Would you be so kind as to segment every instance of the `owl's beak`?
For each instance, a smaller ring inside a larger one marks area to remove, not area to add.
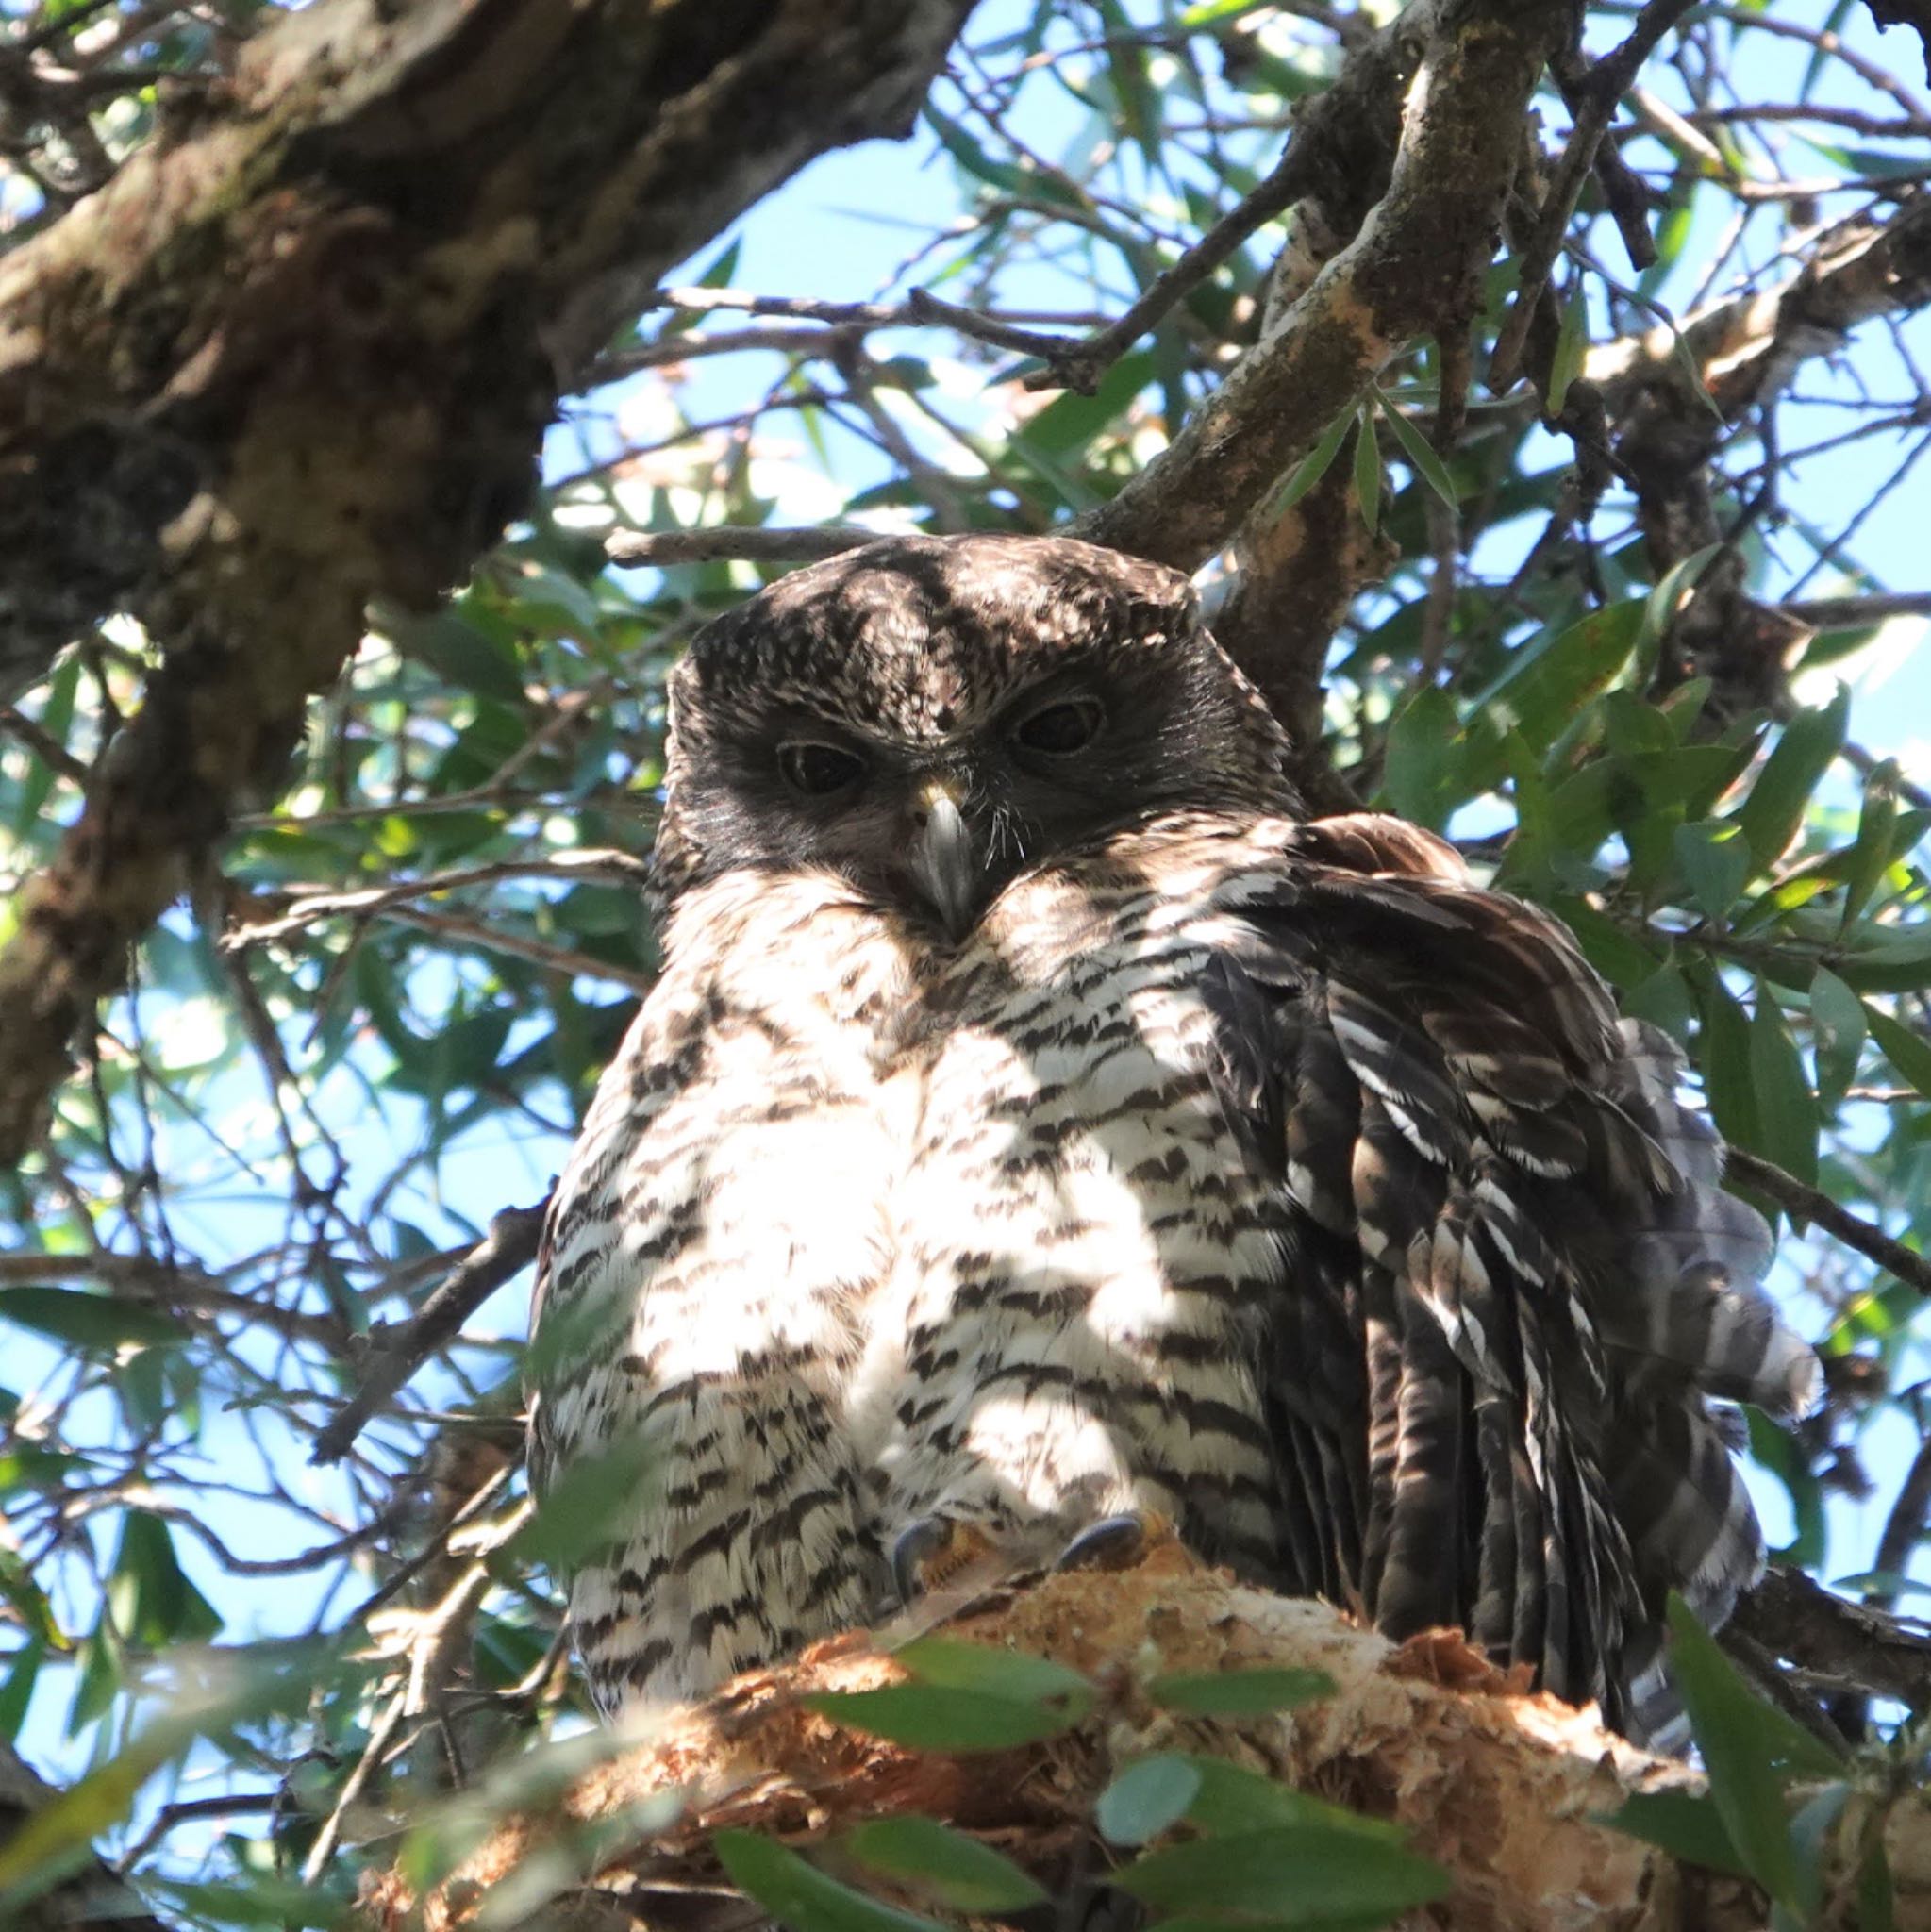
[[[951,939],[960,940],[973,928],[981,908],[984,878],[955,782],[942,777],[930,777],[920,786],[911,818],[913,831],[909,869],[919,890],[940,915]]]

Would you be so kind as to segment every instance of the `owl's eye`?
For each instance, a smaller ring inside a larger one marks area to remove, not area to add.
[[[1067,755],[1084,748],[1096,736],[1104,718],[1100,704],[1089,696],[1057,701],[1029,715],[1015,726],[1012,737],[1026,750],[1050,755]]]
[[[865,764],[857,755],[840,747],[820,742],[795,741],[779,746],[777,758],[781,774],[794,790],[807,796],[826,796],[849,788],[864,775]]]

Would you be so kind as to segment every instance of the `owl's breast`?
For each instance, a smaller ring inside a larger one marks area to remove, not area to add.
[[[891,1216],[894,1265],[855,1387],[861,1432],[874,1439],[901,1514],[928,1509],[1073,1524],[1104,1510],[1150,1503],[1200,1525],[1207,1548],[1266,1539],[1267,1449],[1256,1374],[1261,1300],[1282,1270],[1279,1190],[1231,1125],[1215,1084],[1215,1018],[1205,991],[1218,913],[1207,895],[1189,910],[1147,888],[1071,872],[1037,875],[1007,896],[932,995],[949,1020],[925,1069]]]

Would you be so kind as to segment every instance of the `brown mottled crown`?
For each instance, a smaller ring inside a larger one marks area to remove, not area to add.
[[[889,538],[791,574],[703,628],[668,680],[670,715],[666,804],[656,853],[659,891],[673,894],[697,873],[701,839],[687,820],[685,778],[705,761],[719,725],[752,706],[802,706],[875,735],[935,745],[997,708],[1014,689],[1042,675],[1043,659],[1133,651],[1164,652],[1197,677],[1203,669],[1229,706],[1198,748],[1202,805],[1240,801],[1258,809],[1297,810],[1286,774],[1287,739],[1260,695],[1205,631],[1194,589],[1185,576],[1163,566],[1069,539],[987,536]]]

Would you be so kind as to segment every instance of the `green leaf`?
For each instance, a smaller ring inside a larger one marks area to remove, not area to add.
[[[540,1566],[566,1574],[591,1550],[609,1541],[613,1523],[637,1509],[640,1498],[651,1494],[658,1457],[648,1435],[638,1434],[576,1457],[561,1470],[543,1494],[533,1516],[513,1536],[505,1554],[518,1566]],[[545,1332],[544,1341],[554,1342],[555,1335]]]
[[[1378,531],[1381,480],[1381,462],[1373,426],[1374,413],[1372,401],[1364,399],[1357,408],[1357,431],[1353,466],[1353,479],[1360,515],[1370,533]]]
[[[1546,413],[1551,417],[1560,416],[1571,383],[1581,373],[1589,345],[1587,293],[1579,275],[1569,291],[1551,364],[1546,401]]]
[[[1812,1569],[1822,1562],[1826,1543],[1823,1484],[1797,1438],[1753,1407],[1744,1412],[1751,1457],[1780,1481],[1789,1494],[1792,1516],[1792,1537],[1787,1545],[1771,1553],[1777,1561]]]
[[[1090,1707],[1096,1695],[1094,1685],[1080,1674],[1049,1658],[944,1637],[925,1636],[897,1647],[893,1657],[919,1683],[970,1690],[1006,1701]]]
[[[1749,1068],[1756,1097],[1759,1132],[1758,1151],[1807,1186],[1814,1186],[1817,1174],[1818,1107],[1794,1041],[1768,983],[1758,979],[1750,1034]]]
[[[1604,1816],[1600,1822],[1639,1840],[1658,1846],[1678,1860],[1745,1878],[1752,1875],[1730,1839],[1720,1811],[1710,1796],[1678,1790],[1630,1795],[1617,1812]]]
[[[10,1740],[17,1738],[25,1717],[46,1652],[43,1644],[37,1641],[25,1643],[15,1654],[4,1682],[0,1682],[0,1738]]]
[[[454,607],[447,607],[429,616],[385,613],[382,627],[403,656],[425,665],[441,678],[466,691],[521,708],[525,702],[523,682],[514,649],[492,636]]]
[[[9,1322],[89,1352],[111,1353],[125,1346],[182,1342],[191,1332],[182,1321],[167,1311],[111,1295],[47,1286],[26,1285],[0,1290],[0,1321]]]
[[[1809,990],[1814,1055],[1820,1103],[1828,1109],[1836,1107],[1855,1082],[1868,1033],[1864,1006],[1856,993],[1839,975],[1820,964],[1813,974]]]
[[[1724,921],[1740,894],[1751,869],[1751,853],[1739,826],[1725,821],[1706,821],[1674,827],[1673,845],[1676,864],[1702,910],[1714,921]]]
[[[205,1641],[219,1633],[224,1620],[181,1571],[167,1522],[148,1511],[129,1507],[125,1516],[121,1540],[108,1583],[108,1599],[116,1630],[130,1645],[157,1651],[182,1641]]]
[[[1201,1774],[1188,1758],[1173,1754],[1164,1754],[1140,1760],[1121,1772],[1102,1792],[1095,1807],[1095,1822],[1102,1834],[1113,1843],[1137,1845],[1148,1842],[1186,1815],[1201,1788]]]
[[[1043,1705],[1011,1701],[975,1691],[930,1684],[907,1684],[857,1691],[826,1693],[804,1698],[806,1707],[840,1724],[915,1750],[963,1754],[1011,1749],[1059,1734],[1077,1723],[1083,1711],[1055,1710]]]
[[[1886,759],[1866,777],[1857,832],[1852,847],[1846,874],[1842,924],[1846,929],[1856,920],[1891,861],[1898,813],[1897,785],[1899,771],[1895,760]]]
[[[736,1887],[793,1932],[943,1932],[933,1921],[889,1907],[824,1874],[799,1856],[774,1841],[748,1831],[727,1830],[716,1832],[712,1840],[725,1873]]]
[[[1685,599],[1686,592],[1694,586],[1712,560],[1722,553],[1723,545],[1712,543],[1682,558],[1666,573],[1644,601],[1643,621],[1638,642],[1639,651],[1648,652],[1664,637]]]
[[[1382,413],[1414,471],[1443,503],[1454,508],[1458,503],[1458,493],[1453,478],[1440,458],[1419,429],[1383,398]]]
[[[1027,454],[1040,453],[1062,460],[1077,455],[1102,432],[1124,416],[1156,374],[1153,357],[1140,351],[1123,358],[1107,370],[1090,395],[1062,393],[1028,420],[1014,439],[1014,445]]]
[[[1697,1059],[1710,1110],[1721,1135],[1731,1143],[1755,1151],[1760,1139],[1756,1093],[1750,1075],[1751,1041],[1750,1023],[1742,1008],[1718,974],[1711,974],[1702,992],[1702,1026],[1697,1043]]]
[[[1931,1043],[1881,1008],[1865,1003],[1864,1012],[1871,1035],[1894,1070],[1922,1094],[1931,1099]]]
[[[1289,1667],[1232,1671],[1224,1673],[1164,1674],[1145,1684],[1147,1697],[1167,1709],[1200,1717],[1250,1716],[1292,1709],[1335,1694],[1336,1685],[1331,1677],[1318,1670]]]
[[[1113,1875],[1112,1883],[1154,1907],[1260,1914],[1282,1925],[1318,1925],[1344,1917],[1356,1923],[1378,1923],[1443,1895],[1450,1887],[1446,1874],[1431,1862],[1390,1843],[1365,1845],[1359,1834],[1323,1825],[1295,1825],[1257,1832],[1206,1838],[1149,1853]]]
[[[1831,703],[1797,713],[1788,724],[1736,818],[1760,868],[1769,866],[1788,848],[1802,824],[1813,791],[1843,744],[1850,703],[1849,687],[1840,683]]]
[[[1318,484],[1333,462],[1348,427],[1357,419],[1353,408],[1349,406],[1339,413],[1311,450],[1295,467],[1265,508],[1263,514],[1269,521],[1282,516]]]
[[[143,1883],[173,1903],[183,1915],[222,1925],[258,1925],[275,1932],[294,1932],[294,1928],[317,1928],[317,1932],[330,1932],[366,1923],[357,1911],[352,1899],[267,1873],[212,1883],[153,1879],[143,1874]]]
[[[1440,830],[1465,794],[1456,781],[1462,763],[1464,739],[1455,702],[1440,688],[1425,685],[1395,717],[1388,731],[1383,784],[1389,804],[1396,812],[1417,824]]]
[[[1390,1821],[1372,1818],[1295,1790],[1262,1774],[1214,1757],[1198,1755],[1186,1759],[1199,1777],[1199,1789],[1187,1812],[1188,1821],[1204,1830],[1233,1835],[1288,1825],[1317,1825],[1395,1845],[1406,1841],[1404,1828]]]
[[[70,1647],[46,1596],[23,1556],[0,1546],[0,1596],[12,1609],[21,1625],[36,1644],[58,1650]]]
[[[874,1820],[857,1825],[841,1841],[854,1858],[870,1869],[918,1887],[944,1906],[969,1915],[1011,1910],[1047,1902],[1048,1895],[1033,1877],[1002,1854],[973,1838],[928,1819],[914,1816]]]
[[[805,1700],[808,1707],[836,1721],[915,1749],[965,1752],[1008,1749],[1056,1735],[1080,1722],[1093,1707],[1097,1690],[1085,1677],[1049,1659],[938,1637],[924,1637],[903,1646],[895,1655],[915,1681],[872,1690],[826,1694]]]
[[[1671,1671],[1709,1775],[1710,1794],[1730,1840],[1747,1870],[1783,1908],[1801,1918],[1814,1902],[1816,1874],[1803,1867],[1791,1836],[1783,1790],[1791,1776],[1837,1777],[1844,1769],[1834,1754],[1787,1716],[1760,1700],[1745,1684],[1687,1604],[1673,1592],[1668,1606]]]
[[[1534,751],[1542,752],[1572,725],[1584,704],[1609,684],[1628,661],[1644,622],[1645,601],[1632,598],[1596,610],[1561,632],[1548,633],[1517,652],[1504,671],[1469,703],[1471,713],[1493,711],[1501,723],[1513,723]],[[1490,770],[1472,774],[1471,792],[1486,790],[1500,777],[1505,765],[1498,753]]]

